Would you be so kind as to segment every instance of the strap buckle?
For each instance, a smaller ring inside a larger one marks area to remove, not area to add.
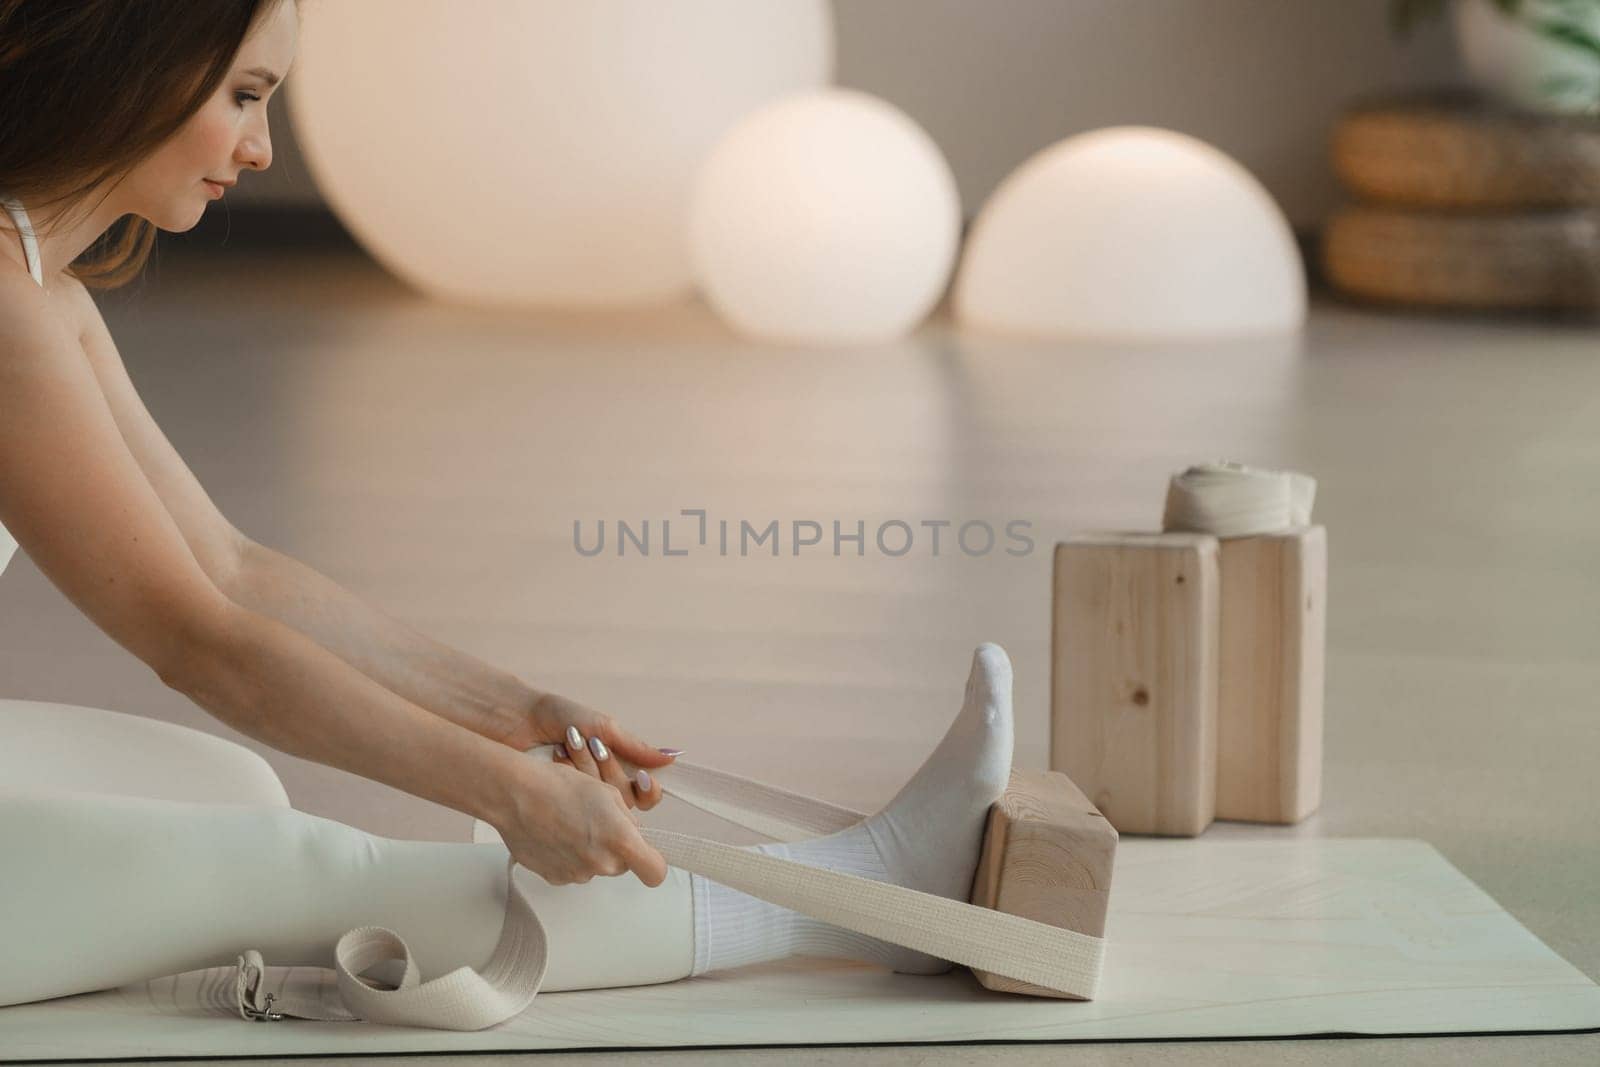
[[[278,1021],[285,1017],[284,1013],[271,1010],[272,1005],[276,999],[275,994],[267,993],[265,997],[265,1008],[258,1009],[247,1002],[239,1004],[241,1013],[246,1019],[259,1022]]]
[[[235,981],[235,997],[236,1007],[244,1019],[257,1022],[269,1022],[278,1021],[286,1017],[286,1012],[272,1010],[277,997],[270,992],[261,997],[260,984],[265,972],[265,962],[258,950],[248,949],[238,957]],[[262,998],[262,1004],[258,1007],[257,1000]]]

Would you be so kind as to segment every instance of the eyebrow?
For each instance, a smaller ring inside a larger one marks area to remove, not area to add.
[[[270,70],[260,67],[256,67],[244,71],[245,74],[255,76],[261,78],[266,84],[268,88],[275,86],[280,80],[280,76]]]

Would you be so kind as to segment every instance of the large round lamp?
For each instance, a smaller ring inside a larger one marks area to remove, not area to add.
[[[364,247],[390,270],[432,295],[462,303],[507,306],[651,304],[683,297],[692,288],[684,229],[691,178],[716,140],[745,113],[791,91],[830,83],[834,60],[832,11],[826,0],[582,0],[471,0],[341,0],[305,5],[300,56],[285,89],[296,134],[323,197]]]
[[[915,122],[888,102],[857,90],[825,89],[783,98],[744,118],[715,148],[696,181],[691,210],[691,252],[697,281],[711,306],[740,333],[761,340],[817,345],[871,343],[899,338],[924,318],[946,289],[959,242],[961,209],[955,179],[937,145]]]
[[[1273,199],[1248,171],[1221,151],[1182,133],[1144,127],[1118,127],[1068,138],[1038,153],[999,185],[974,222],[954,292],[954,312],[963,325],[1000,332],[1057,337],[1151,340],[1286,333],[1300,328],[1307,312],[1304,272],[1294,234]]]

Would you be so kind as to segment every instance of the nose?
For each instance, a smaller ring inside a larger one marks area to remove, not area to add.
[[[269,130],[264,120],[258,130],[253,130],[240,140],[236,148],[235,159],[243,167],[248,167],[258,170],[264,170],[269,167],[272,159],[272,149]]]

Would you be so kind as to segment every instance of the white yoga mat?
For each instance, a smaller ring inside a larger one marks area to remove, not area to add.
[[[653,986],[540,995],[523,1016],[486,1031],[454,1032],[294,1020],[250,1024],[231,1012],[232,968],[215,968],[42,1003],[0,1008],[0,1061],[664,1047],[1414,1034],[1568,1031],[1600,1029],[1600,987],[1550,950],[1425,842],[1381,839],[1207,840],[1123,839],[1115,867],[1103,996],[1091,1003],[1017,997],[985,991],[963,970],[937,977],[900,976],[861,965],[795,960]]]

